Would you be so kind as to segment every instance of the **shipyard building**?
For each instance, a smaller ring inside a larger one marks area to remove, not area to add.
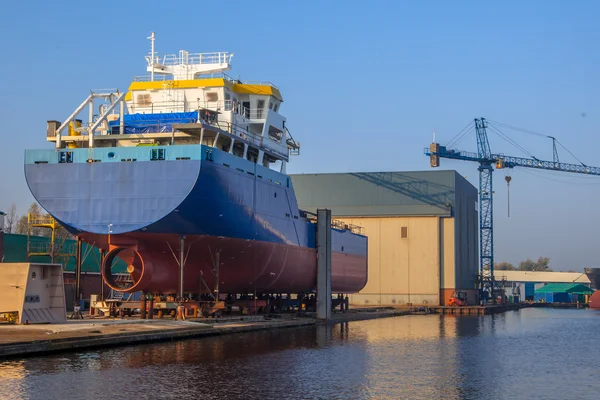
[[[454,171],[426,171],[422,172],[394,172],[311,174],[291,175],[300,208],[313,213],[320,208],[332,209],[332,217],[348,224],[363,226],[368,237],[368,284],[358,293],[350,296],[351,304],[358,306],[446,305],[455,291],[467,291],[469,305],[477,303],[478,239],[477,189],[464,178]]]

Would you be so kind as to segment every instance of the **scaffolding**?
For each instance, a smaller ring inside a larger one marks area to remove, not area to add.
[[[49,257],[52,264],[60,259],[64,269],[70,257],[76,256],[76,247],[74,243],[68,243],[66,237],[61,236],[57,236],[57,230],[61,229],[61,225],[52,217],[48,215],[41,215],[28,213],[27,238],[27,256],[28,260],[35,256],[44,256]],[[36,237],[31,233],[37,228],[50,231],[49,235],[43,235],[49,238],[49,242],[32,241],[32,237]]]

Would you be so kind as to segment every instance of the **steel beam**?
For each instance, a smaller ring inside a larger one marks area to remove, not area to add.
[[[317,290],[317,318],[327,320],[331,318],[331,210],[327,209],[317,209],[317,253],[318,261]]]

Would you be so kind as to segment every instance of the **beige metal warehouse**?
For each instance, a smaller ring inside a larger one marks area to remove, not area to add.
[[[312,212],[319,208],[330,208],[334,218],[364,227],[369,240],[369,264],[368,283],[362,292],[349,296],[352,305],[400,305],[413,304],[446,305],[449,298],[455,290],[467,291],[469,304],[477,303],[478,245],[477,189],[455,171],[427,171],[423,172],[394,172],[291,175],[300,208]]]

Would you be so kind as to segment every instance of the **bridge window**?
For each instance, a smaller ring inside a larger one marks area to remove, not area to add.
[[[59,158],[58,161],[60,163],[72,163],[73,161],[73,159],[72,152],[64,151],[60,151],[58,157]]]
[[[263,117],[263,112],[265,105],[265,100],[258,100],[257,103],[257,118],[260,119]]]
[[[165,153],[166,153],[165,149],[152,149],[151,151],[151,155],[150,160],[153,161],[161,160],[165,160]]]

